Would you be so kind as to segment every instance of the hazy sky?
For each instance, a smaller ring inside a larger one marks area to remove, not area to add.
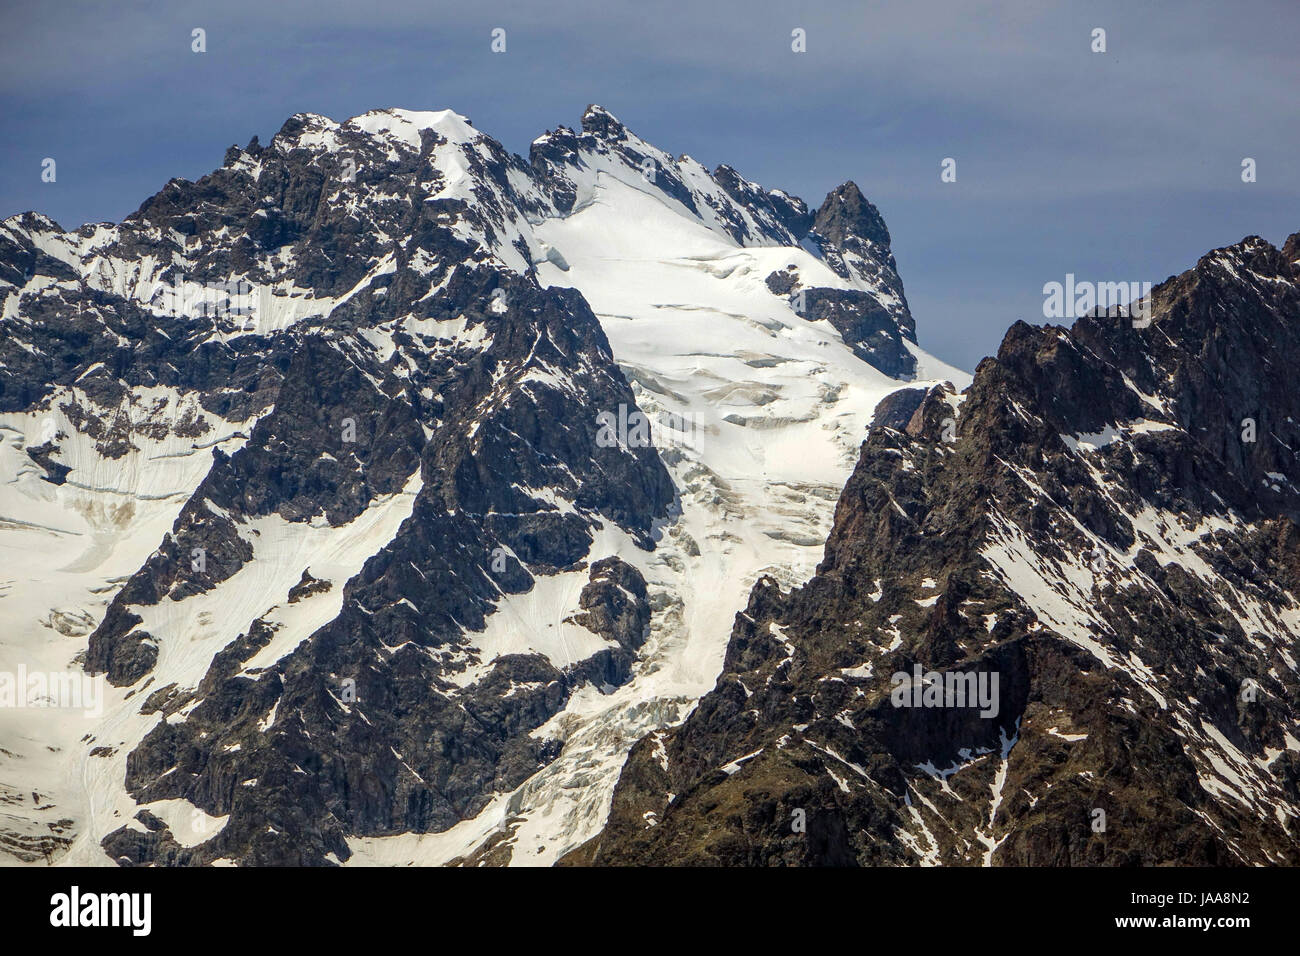
[[[882,209],[923,347],[968,370],[995,348],[1014,319],[1042,322],[1043,284],[1073,273],[1080,279],[1155,282],[1189,267],[1207,250],[1258,233],[1278,245],[1300,222],[1300,2],[903,2],[897,3],[700,0],[674,3],[571,0],[444,2],[72,2],[4,2],[0,23],[0,217],[36,208],[67,226],[125,217],[173,176],[195,179],[220,165],[226,147],[257,135],[266,143],[290,114],[307,110],[343,119],[375,107],[453,108],[517,153],[548,127],[575,125],[587,103],[600,102],[640,135],[666,150],[736,167],[748,178],[798,194],[815,207],[832,187],[851,178]],[[57,183],[40,181],[44,157],[57,159]],[[1242,183],[1242,158],[1256,159],[1258,182]],[[191,30],[206,29],[207,53],[191,52]],[[506,53],[491,53],[491,30],[506,29]],[[956,159],[957,182],[940,182],[941,161]],[[794,28],[806,30],[807,53],[791,52]],[[1106,29],[1106,53],[1092,53],[1092,30]]]

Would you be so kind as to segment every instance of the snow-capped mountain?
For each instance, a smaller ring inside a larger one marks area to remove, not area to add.
[[[32,212],[0,222],[0,669],[45,681],[0,712],[0,851],[15,861],[90,864],[550,863],[600,832],[628,747],[681,721],[718,677],[735,613],[759,578],[791,586],[812,574],[875,406],[900,387],[970,380],[919,350],[883,219],[852,182],[832,191],[820,208],[646,144],[600,107],[588,108],[580,129],[547,132],[523,160],[452,112],[374,111],[341,123],[308,113],[292,117],[269,144],[229,149],[222,167],[195,183],[175,179],[123,222],[67,230]]]
[[[1193,269],[1154,288],[1147,319],[1093,313],[1068,328],[1015,325],[961,395],[942,386],[897,392],[883,403],[837,509],[823,560],[810,580],[794,590],[764,578],[737,617],[721,677],[682,725],[641,739],[623,768],[606,828],[565,863],[885,865],[1295,865],[1300,862],[1300,397],[1291,381],[1300,356],[1300,232],[1279,250],[1256,236],[1204,256]]]

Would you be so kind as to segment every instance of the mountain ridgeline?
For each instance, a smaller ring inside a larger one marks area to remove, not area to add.
[[[747,589],[742,557],[768,573],[807,574],[875,401],[918,375],[919,349],[881,215],[850,182],[813,212],[799,199],[650,147],[599,106],[588,108],[580,132],[561,127],[515,157],[456,114],[380,110],[340,123],[310,113],[292,117],[269,143],[230,148],[220,169],[194,183],[175,179],[122,222],[67,230],[33,212],[0,223],[0,425],[4,430],[5,590],[4,623],[32,670],[76,670],[107,679],[103,715],[34,724],[28,712],[7,713],[5,740],[0,781],[12,811],[0,819],[0,850],[22,861],[177,865],[342,864],[377,840],[477,826],[509,794],[511,821],[553,804],[535,793],[542,769],[594,779],[588,744],[607,765],[549,850],[554,856],[595,832],[625,749],[649,727],[677,721],[714,678],[727,633],[720,627],[686,686],[661,690],[651,677],[684,650],[695,599],[684,597],[702,562]],[[636,271],[605,254],[649,223],[662,223],[660,245],[627,254],[716,291],[724,308],[650,282],[633,306],[717,340],[690,353],[735,363],[752,384],[730,371],[709,381],[618,353],[607,330],[661,330],[592,304],[605,275],[622,287]],[[674,433],[655,418],[655,442],[596,442],[597,421],[672,408],[721,449],[733,444],[770,484],[728,476],[729,462],[664,444]],[[764,445],[803,429],[826,449],[785,481]],[[771,499],[773,525],[725,532],[721,525]],[[605,211],[616,213],[623,235],[602,233]],[[465,847],[497,840],[492,820]]]
[[[1206,255],[1194,268],[1154,288],[1150,324],[1093,314],[1066,328],[1016,323],[962,395],[944,387],[898,391],[883,403],[839,502],[823,560],[811,580],[789,591],[761,580],[737,617],[718,683],[681,726],[648,736],[631,749],[603,832],[562,862],[610,865],[1295,865],[1300,862],[1300,459],[1300,397],[1290,383],[1300,357],[1300,237],[1297,233],[1279,250],[1256,236]],[[992,708],[975,699],[976,688],[996,691]]]
[[[520,158],[455,113],[376,110],[343,122],[299,113],[264,146],[255,138],[199,182],[174,180],[124,221],[65,230],[34,212],[0,222],[0,629],[24,673],[92,681],[95,699],[0,708],[0,853],[17,862],[113,865],[1260,865],[1300,863],[1300,399],[1288,375],[1300,361],[1300,234],[1279,249],[1252,236],[1153,288],[1138,320],[1095,312],[1067,328],[1016,324],[971,378],[921,351],[882,214],[850,181],[818,206],[657,148],[593,105],[578,128],[548,131]]]

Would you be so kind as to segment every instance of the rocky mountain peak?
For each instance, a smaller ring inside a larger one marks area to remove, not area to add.
[[[890,245],[890,235],[880,212],[863,194],[855,182],[849,181],[829,192],[814,217],[812,231],[838,247],[843,247],[852,239],[866,240],[886,248]]]
[[[272,148],[281,147],[298,142],[304,135],[312,133],[326,133],[337,128],[339,124],[329,117],[319,114],[301,111],[290,116],[272,138],[271,144]]]
[[[617,119],[612,112],[597,104],[589,104],[581,116],[581,126],[584,132],[607,140],[616,141],[623,139],[628,135],[628,131],[622,122]]]
[[[1300,265],[1300,233],[1294,233],[1287,238],[1282,248],[1283,257],[1295,265]]]
[[[1300,361],[1300,278],[1285,253],[1254,237],[1203,257],[1194,268],[1155,287],[1151,317],[1091,314],[1067,328],[1016,323],[961,396],[941,386],[901,390],[882,403],[839,503],[822,564],[810,581],[788,591],[763,583],[735,622],[723,675],[682,726],[633,747],[603,833],[566,859],[575,863],[879,865],[1270,865],[1300,861],[1300,539],[1296,501],[1300,415],[1283,370]]]

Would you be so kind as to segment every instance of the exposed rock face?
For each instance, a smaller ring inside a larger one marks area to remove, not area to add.
[[[645,580],[639,571],[614,555],[591,564],[589,583],[582,590],[579,601],[582,611],[568,619],[613,642],[618,647],[605,652],[602,663],[607,679],[604,683],[611,686],[627,679],[636,651],[644,643],[651,615]]]
[[[732,167],[720,164],[713,172],[713,177],[733,199],[757,218],[765,222],[775,221],[784,227],[790,237],[796,239],[806,235],[814,219],[803,200],[778,190],[767,190],[745,179]]]
[[[574,617],[575,621],[595,632],[609,637],[625,648],[634,649],[644,640],[644,630],[648,622],[647,593],[644,578],[635,568],[616,557],[609,557],[595,563],[591,567],[589,584],[582,591],[579,604],[583,611]]]
[[[917,361],[904,342],[916,343],[915,328],[890,247],[890,235],[877,208],[866,199],[854,182],[848,182],[830,193],[812,221],[811,230],[802,242],[816,249],[835,273],[844,279],[868,283],[872,291],[805,286],[793,267],[770,274],[765,282],[774,294],[797,298],[798,310],[812,319],[828,321],[865,361],[894,378],[913,378]]]
[[[606,522],[651,548],[651,521],[666,514],[675,491],[653,447],[601,446],[592,440],[601,410],[637,404],[582,296],[536,284],[503,231],[549,199],[513,192],[509,174],[528,168],[449,115],[426,128],[397,114],[372,114],[352,128],[307,115],[291,119],[268,148],[231,149],[225,167],[197,183],[172,182],[95,250],[115,270],[101,288],[57,286],[54,295],[23,296],[26,337],[6,336],[2,398],[11,409],[29,406],[75,380],[63,415],[110,459],[132,450],[139,416],[96,417],[93,409],[125,402],[132,387],[160,385],[198,393],[201,408],[229,421],[257,415],[245,441],[229,455],[220,450],[160,546],[117,594],[90,640],[85,665],[119,685],[150,684],[170,641],[150,628],[173,626],[168,606],[207,594],[248,594],[235,577],[266,574],[264,542],[352,528],[403,500],[407,515],[389,541],[355,542],[369,557],[342,589],[341,605],[278,655],[267,650],[301,624],[282,608],[301,602],[307,620],[329,591],[298,585],[251,609],[258,617],[216,654],[197,688],[173,697],[126,763],[126,788],[141,803],[181,798],[230,823],[199,848],[178,844],[156,818],[108,835],[104,849],[121,862],[201,863],[224,857],[251,863],[317,863],[350,855],[342,834],[442,829],[480,809],[492,792],[517,785],[553,753],[528,734],[560,708],[572,687],[598,669],[605,682],[625,680],[635,645],[616,627],[599,660],[564,673],[540,655],[502,655],[464,688],[453,681],[484,664],[472,642],[502,594],[529,591],[536,575],[578,566]],[[246,316],[229,309],[159,317],[140,284],[227,277],[233,272],[302,300]],[[34,231],[53,225],[24,219],[6,229],[4,262],[20,288],[41,270],[62,278],[71,268],[38,252]],[[464,144],[480,191],[472,205],[453,197],[438,153]],[[30,454],[56,481],[61,475],[58,435]],[[192,419],[161,422],[162,434],[200,434]],[[70,247],[103,241],[96,226],[63,241]],[[295,323],[282,313],[299,307],[310,317]]]
[[[28,525],[64,540],[64,516],[86,514],[94,544],[65,566],[85,570],[97,613],[55,608],[62,595],[36,597],[46,626],[80,639],[76,661],[107,681],[110,717],[67,736],[89,782],[76,859],[140,865],[345,863],[359,838],[446,831],[553,762],[563,742],[552,723],[577,692],[609,694],[632,678],[655,610],[637,556],[653,551],[682,509],[681,493],[651,442],[597,439],[600,417],[640,415],[638,400],[585,296],[554,280],[570,266],[541,229],[581,212],[605,182],[628,180],[730,254],[753,247],[801,258],[789,291],[814,274],[801,324],[825,320],[860,357],[892,374],[911,374],[913,354],[889,352],[912,329],[879,217],[854,188],[810,239],[814,218],[802,200],[651,147],[599,106],[587,109],[580,132],[561,128],[536,140],[526,162],[454,114],[380,110],[340,123],[310,113],[293,116],[267,145],[231,146],[221,168],[193,183],[175,179],[123,222],[68,230],[34,213],[0,222],[0,412],[19,478],[43,511]],[[745,428],[813,421],[801,413],[763,418],[778,392],[750,386],[754,401],[716,391]],[[64,851],[72,823],[60,816],[56,838],[12,837],[24,856]],[[806,401],[848,430],[839,384],[818,387]],[[734,507],[721,481],[675,449],[671,461],[693,480],[716,482],[716,508]],[[895,387],[847,355],[871,390]],[[682,528],[670,529],[687,557],[701,548]],[[819,363],[835,339],[818,327]],[[754,369],[790,360],[750,354]],[[781,492],[802,503],[812,482]],[[681,615],[660,593],[657,611]],[[637,388],[664,387],[647,372]]]
[[[315,594],[326,592],[332,588],[332,582],[318,579],[313,577],[308,569],[304,569],[303,574],[298,584],[291,588],[288,594],[288,603],[295,603],[310,597]]]
[[[832,191],[826,198],[813,219],[812,231],[820,238],[832,244],[835,248],[844,250],[867,243],[887,249],[890,243],[890,234],[877,208],[864,197],[856,184],[850,181]]]
[[[895,393],[881,408],[838,509],[817,576],[792,592],[761,581],[735,624],[722,676],[681,727],[640,740],[623,769],[605,832],[565,859],[570,864],[910,865],[1259,865],[1300,863],[1300,542],[1295,497],[1300,484],[1300,400],[1285,373],[1300,357],[1300,236],[1291,236],[1281,252],[1256,237],[1207,255],[1191,270],[1156,287],[1150,327],[1093,314],[1067,329],[1016,324],[961,398],[942,388]]]

